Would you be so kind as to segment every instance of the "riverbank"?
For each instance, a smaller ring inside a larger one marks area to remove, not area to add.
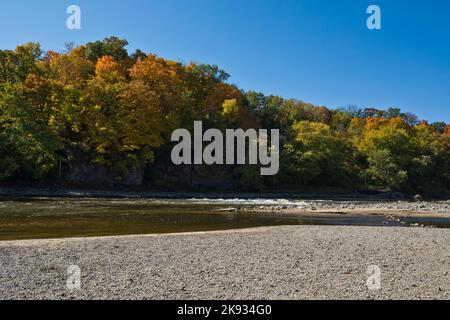
[[[357,200],[390,201],[411,201],[415,198],[399,193],[382,192],[342,191],[334,191],[326,190],[321,192],[315,191],[265,191],[253,192],[231,191],[203,191],[190,189],[181,191],[146,190],[136,189],[113,189],[109,190],[95,189],[80,189],[67,187],[49,186],[36,187],[30,186],[0,186],[0,197],[56,197],[79,198],[93,197],[94,198],[167,198],[174,199],[197,198],[208,198],[215,199],[224,198],[228,199],[239,198],[256,199],[254,198],[277,199],[307,199],[311,200],[318,199],[343,200],[349,200],[353,199]],[[450,200],[450,195],[440,200]],[[439,199],[426,199],[430,201]]]
[[[450,215],[450,200],[422,201],[398,200],[386,200],[387,194],[383,193],[372,196],[340,193],[334,194],[306,194],[285,192],[259,193],[217,193],[183,192],[139,191],[114,191],[88,190],[39,188],[16,188],[0,187],[0,198],[8,199],[21,198],[70,198],[74,199],[81,198],[118,199],[159,199],[188,200],[200,203],[222,203],[226,206],[225,210],[244,211],[272,212],[301,214],[314,213],[346,213],[359,214],[384,213],[388,214],[393,213],[407,214],[410,212],[414,214],[432,214],[437,216]]]
[[[450,217],[450,201],[382,201],[360,200],[330,201],[312,200],[301,203],[284,205],[257,205],[241,209],[242,211],[253,212],[276,212],[282,214],[323,214],[362,215],[371,215],[398,216],[402,217],[407,216],[423,216]]]
[[[450,299],[450,231],[443,229],[313,226],[291,226],[205,233],[50,240],[37,240],[0,242],[0,299]],[[371,291],[366,287],[367,267],[377,264],[381,270],[382,289]],[[78,265],[81,270],[81,291],[69,291],[66,287],[68,265]]]

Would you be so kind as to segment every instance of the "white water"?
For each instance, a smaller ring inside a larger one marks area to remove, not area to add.
[[[216,199],[206,198],[194,198],[190,199],[160,199],[146,200],[154,203],[165,204],[187,204],[210,205],[242,206],[293,206],[298,207],[307,206],[319,202],[324,203],[333,202],[331,201],[324,200],[320,201],[316,200],[312,201],[302,200],[276,199],[265,199],[261,198],[249,199],[243,199],[239,198],[227,199],[220,198]]]

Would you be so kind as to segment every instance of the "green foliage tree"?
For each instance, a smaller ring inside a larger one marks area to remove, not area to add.
[[[102,41],[98,41],[87,43],[85,52],[86,58],[96,63],[98,59],[107,56],[111,56],[117,61],[123,60],[129,56],[125,48],[128,44],[127,40],[116,38],[118,37],[110,37],[105,39]]]
[[[294,141],[286,144],[285,147],[286,156],[290,161],[287,165],[287,176],[295,177],[301,186],[348,186],[352,178],[351,172],[352,168],[353,155],[355,151],[352,145],[337,132],[332,130],[331,127],[325,124],[306,121],[301,121],[294,124],[292,128],[294,135]]]
[[[3,84],[0,90],[0,154],[2,155],[0,161],[0,180],[4,180],[14,175],[19,179],[41,179],[55,167],[57,160],[56,152],[59,146],[59,138],[39,119],[35,119],[32,112],[29,112],[34,108],[22,97],[20,85],[16,84]]]

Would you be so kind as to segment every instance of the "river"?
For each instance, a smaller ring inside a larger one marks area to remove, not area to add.
[[[122,235],[193,232],[210,231],[285,225],[346,225],[369,226],[397,226],[406,227],[416,223],[430,227],[450,228],[450,218],[414,217],[392,220],[380,215],[358,216],[321,213],[316,215],[286,214],[275,212],[244,212],[242,208],[264,205],[286,205],[293,206],[303,204],[309,200],[257,199],[115,199],[93,198],[2,198],[0,202],[0,240],[12,240]]]

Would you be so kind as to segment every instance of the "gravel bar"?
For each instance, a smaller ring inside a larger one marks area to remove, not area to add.
[[[450,299],[450,231],[446,229],[355,227],[325,226],[288,226],[217,232],[168,235],[159,235],[0,242],[0,299],[288,299]],[[69,290],[66,286],[68,265],[78,265],[81,271],[81,290]],[[370,265],[377,265],[381,270],[381,290],[369,290],[366,283],[368,277],[367,270]]]
[[[244,208],[244,211],[272,211],[291,213],[306,212],[310,211],[314,212],[327,210],[334,211],[332,210],[352,212],[357,211],[362,212],[367,211],[388,213],[391,212],[399,212],[417,214],[415,213],[430,215],[446,215],[450,216],[450,201],[414,201],[358,201],[354,200],[350,201],[325,201],[313,200],[311,201],[305,201],[304,203],[293,205],[268,205],[255,206]]]

